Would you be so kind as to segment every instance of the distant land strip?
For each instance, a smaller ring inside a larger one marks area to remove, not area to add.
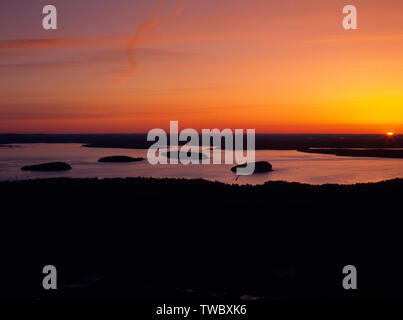
[[[305,149],[298,149],[298,151],[306,153],[325,154],[331,154],[339,156],[362,157],[367,157],[390,158],[403,158],[403,150],[383,149],[325,149],[313,149],[307,148]]]
[[[256,134],[256,150],[304,150],[312,153],[311,148],[331,148],[335,149],[358,148],[403,148],[403,135],[397,135],[391,138],[381,134],[376,135],[334,134]],[[145,149],[150,147],[154,142],[147,141],[147,134],[138,133],[140,134],[0,134],[0,144],[37,143],[78,143],[82,144],[86,147],[106,148]]]

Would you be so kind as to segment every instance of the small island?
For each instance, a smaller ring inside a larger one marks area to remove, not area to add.
[[[6,145],[0,144],[0,148],[18,148],[21,146],[17,145],[13,145],[9,144]]]
[[[255,168],[254,173],[265,173],[273,171],[272,166],[269,162],[265,161],[261,161],[259,162],[255,162],[254,164]],[[244,164],[232,167],[231,170],[232,172],[236,172],[237,168],[245,168],[247,165],[247,163]],[[252,164],[251,162],[250,164]]]
[[[20,169],[23,171],[36,171],[43,172],[60,171],[64,171],[71,170],[72,168],[69,164],[62,162],[54,162],[50,163],[46,163],[42,164],[25,166]]]
[[[167,151],[169,152],[162,153],[162,155],[168,158],[172,158],[174,155],[175,154],[178,159],[189,159],[189,158],[193,159],[197,159],[201,160],[208,159],[208,156],[201,152],[195,153],[196,152],[187,151],[189,152],[177,151]]]
[[[139,158],[135,158],[127,156],[107,156],[109,157],[104,157],[99,159],[98,162],[105,163],[122,163],[137,162],[142,161],[145,159],[140,157]]]

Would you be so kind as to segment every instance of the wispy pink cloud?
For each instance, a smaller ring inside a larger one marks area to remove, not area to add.
[[[158,11],[156,11],[152,17],[147,21],[138,27],[136,31],[135,36],[129,40],[128,56],[130,67],[130,69],[123,75],[117,79],[117,83],[124,83],[134,75],[137,73],[138,67],[137,59],[136,54],[136,50],[141,42],[145,40],[145,33],[153,28],[157,25],[158,21]]]
[[[160,21],[160,15],[161,7],[164,1],[165,0],[160,0],[159,4],[157,5],[149,19],[138,27],[133,38],[129,42],[128,56],[129,58],[130,67],[129,71],[119,78],[117,80],[118,83],[124,83],[136,74],[138,70],[138,65],[136,55],[136,50],[141,43],[148,39],[147,32],[157,27],[157,26]],[[180,0],[173,13],[170,18],[175,18],[185,9],[186,0]]]

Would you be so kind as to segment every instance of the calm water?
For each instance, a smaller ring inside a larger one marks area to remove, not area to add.
[[[231,165],[162,165],[152,166],[146,161],[134,163],[113,164],[96,162],[101,157],[115,155],[123,155],[146,158],[147,150],[92,148],[83,147],[79,144],[22,144],[17,148],[0,148],[0,180],[13,180],[56,177],[87,177],[110,178],[116,177],[193,178],[200,178],[228,183],[249,184],[261,184],[269,180],[280,180],[313,184],[335,183],[340,184],[351,184],[359,182],[371,182],[399,177],[403,178],[403,159],[364,158],[342,157],[330,155],[302,153],[295,151],[262,150],[256,152],[256,161],[267,160],[273,165],[274,172],[249,176],[242,176],[235,183],[236,175],[230,171]],[[61,161],[69,163],[74,169],[66,172],[46,173],[20,171],[21,166],[55,161]]]

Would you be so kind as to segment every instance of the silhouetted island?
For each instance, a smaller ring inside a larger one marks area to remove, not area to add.
[[[17,145],[4,145],[0,144],[0,148],[18,148],[21,146]]]
[[[203,153],[199,152],[199,153],[192,152],[174,151],[170,151],[162,153],[162,155],[168,158],[172,158],[172,157],[175,152],[179,160],[179,158],[186,158],[197,159],[201,160],[208,159],[208,156]]]
[[[62,162],[54,162],[50,163],[46,163],[42,164],[25,166],[20,169],[23,171],[42,171],[46,172],[53,171],[64,171],[71,170],[72,168],[69,164]]]
[[[254,173],[264,173],[271,172],[272,170],[272,166],[269,162],[265,161],[261,161],[259,162],[255,162],[255,168]],[[245,168],[247,164],[241,164],[243,165],[238,165],[231,168],[232,173],[233,172],[236,172],[237,168]]]
[[[107,156],[109,157],[104,157],[99,159],[98,162],[109,163],[120,163],[135,162],[139,162],[144,160],[144,158],[138,157],[140,158],[135,158],[127,156]]]

